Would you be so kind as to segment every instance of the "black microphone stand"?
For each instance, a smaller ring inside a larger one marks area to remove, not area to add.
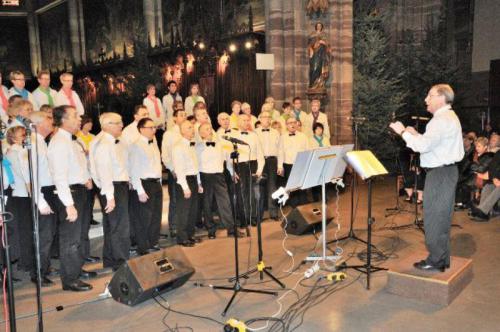
[[[36,280],[37,315],[38,319],[38,331],[43,332],[43,311],[41,297],[41,278],[42,280],[41,271],[40,250],[39,227],[39,216],[37,204],[35,198],[38,192],[34,182],[35,176],[33,168],[33,158],[32,154],[33,150],[32,147],[31,126],[26,126],[26,139],[24,145],[28,151],[28,160],[30,183],[32,217],[33,225],[33,229],[35,256]],[[36,176],[37,184],[37,188],[39,185],[39,179],[38,174],[39,164],[37,161],[37,172]],[[38,146],[36,150],[36,155],[38,155]],[[34,130],[36,135],[36,126]]]
[[[235,219],[233,224],[235,256],[235,273],[234,282],[233,286],[217,286],[213,285],[209,286],[213,289],[226,290],[233,291],[233,294],[221,315],[225,316],[229,308],[233,302],[236,296],[239,292],[264,294],[273,295],[277,296],[277,292],[258,290],[247,289],[242,287],[240,282],[239,267],[238,235],[238,230]],[[232,183],[233,189],[233,193],[232,197],[233,203],[233,216],[236,216],[237,193],[236,188],[236,173],[238,162],[238,156],[239,156],[237,144],[233,142],[233,151],[230,156],[232,161],[233,169]]]
[[[12,276],[12,266],[10,258],[10,247],[8,239],[8,230],[7,223],[12,221],[12,218],[7,218],[8,215],[5,210],[5,189],[3,179],[3,174],[4,170],[3,163],[3,148],[2,144],[3,138],[3,131],[0,136],[0,159],[0,201],[2,222],[1,222],[3,230],[2,234],[3,252],[4,263],[6,270],[6,277],[7,279],[6,286],[8,309],[8,321],[6,316],[3,318],[7,320],[6,324],[8,324],[11,332],[16,332],[16,318],[15,307],[14,290]]]

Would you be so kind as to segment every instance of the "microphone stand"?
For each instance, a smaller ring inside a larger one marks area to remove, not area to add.
[[[10,247],[8,239],[8,230],[7,223],[12,221],[12,217],[7,221],[7,214],[5,210],[5,192],[3,172],[4,172],[3,161],[4,156],[2,143],[3,141],[3,132],[2,130],[0,139],[0,195],[1,221],[3,232],[2,230],[3,254],[4,262],[6,270],[6,275],[7,281],[6,283],[8,319],[5,317],[7,326],[9,326],[11,332],[16,332],[16,318],[15,307],[14,290],[12,276],[12,266],[10,256]]]
[[[34,183],[35,175],[33,169],[32,147],[31,126],[26,126],[26,139],[24,145],[28,151],[28,160],[30,183],[33,229],[36,270],[36,290],[37,306],[38,328],[38,332],[43,332],[43,311],[41,297],[41,271],[40,250],[39,227],[39,215],[35,197],[35,195],[38,195],[38,191]],[[38,173],[39,165],[37,160],[37,172],[36,176],[37,184],[37,188],[39,185]],[[34,130],[36,135],[36,126]],[[34,152],[38,155],[38,151]]]
[[[235,273],[234,282],[233,286],[218,286],[210,285],[211,289],[228,290],[233,291],[233,294],[226,306],[224,310],[221,314],[221,316],[225,316],[229,308],[233,302],[236,296],[239,292],[264,294],[273,295],[277,296],[277,292],[259,290],[247,289],[242,287],[240,282],[239,265],[238,237],[238,229],[236,224],[236,220],[234,220],[233,227],[234,236],[235,260]],[[233,151],[230,156],[231,156],[233,168],[232,184],[233,188],[233,193],[232,197],[233,203],[232,210],[233,208],[233,216],[236,216],[237,193],[236,188],[236,173],[238,162],[238,156],[239,156],[237,143],[233,142]]]

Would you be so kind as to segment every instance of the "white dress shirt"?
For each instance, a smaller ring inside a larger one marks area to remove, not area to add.
[[[7,110],[3,108],[3,104],[0,100],[0,119],[5,123],[7,123],[9,118],[8,119]],[[9,92],[7,88],[3,85],[0,85],[0,90],[1,88],[6,99],[9,99]]]
[[[141,136],[137,126],[138,125],[138,121],[133,121],[133,122],[126,126],[122,131],[122,133],[120,139],[124,144],[128,146],[132,144]]]
[[[464,156],[464,152],[461,123],[450,105],[446,105],[435,112],[432,118],[428,123],[424,134],[413,135],[405,131],[402,136],[408,147],[415,151],[420,153],[420,162],[422,167],[432,168],[452,164],[461,160]]]
[[[198,160],[199,166],[199,171],[202,173],[214,174],[218,173],[222,173],[224,169],[224,161],[228,161],[227,164],[232,174],[232,166],[229,160],[229,154],[225,152],[224,148],[220,141],[214,140],[209,142],[205,141],[198,142],[196,145],[196,152]]]
[[[312,148],[316,148],[321,147],[317,139],[316,141],[314,134],[313,136],[309,138],[309,147]],[[322,146],[323,147],[327,147],[331,146],[329,139],[326,138],[324,134],[321,138]]]
[[[129,177],[127,169],[126,146],[121,143],[110,134],[104,131],[99,139],[94,139],[91,143],[89,155],[91,174],[94,181],[101,190],[101,195],[105,195],[107,200],[114,199],[114,190],[113,181],[129,181]]]
[[[184,109],[187,115],[193,115],[193,108],[196,103],[197,102],[201,102],[205,103],[205,101],[203,97],[201,96],[197,96],[196,101],[195,103],[195,98],[191,96],[189,96],[185,99],[184,108]]]
[[[272,157],[270,156],[276,157],[278,156],[278,152],[280,135],[278,131],[272,128],[268,128],[266,129],[262,128],[258,128],[255,132],[259,138],[263,151],[264,157]]]
[[[56,97],[54,101],[56,107],[58,106],[67,105],[71,105],[69,100],[68,98],[62,89],[57,92]],[[85,114],[85,111],[83,105],[79,96],[73,89],[72,91],[72,97],[75,105],[73,106],[77,109],[77,114],[81,116]]]
[[[154,101],[149,98],[150,97],[145,97],[143,100],[143,104],[147,109],[149,113],[149,117],[153,120],[155,126],[163,128],[165,128],[166,124],[166,116],[165,111],[159,98],[155,97],[154,96]],[[160,112],[160,113],[159,117],[156,112],[155,103],[157,104]]]
[[[32,146],[31,153],[33,166],[34,182],[34,187],[38,194],[35,197],[39,211],[49,207],[48,203],[47,203],[41,190],[42,187],[51,186],[54,184],[50,172],[49,168],[48,153],[48,148],[46,143],[44,137],[39,134],[32,133]],[[24,167],[29,168],[28,163]],[[26,180],[29,181],[29,178]]]
[[[196,155],[195,146],[191,146],[191,142],[183,137],[174,145],[173,149],[172,158],[173,168],[177,178],[177,183],[181,186],[184,191],[189,190],[189,188],[186,177],[189,176],[197,176],[198,185],[200,182],[198,163],[198,160]]]
[[[80,184],[84,185],[90,178],[89,172],[87,168],[87,160],[83,146],[75,140],[72,140],[72,134],[60,127],[50,141],[48,149],[48,155],[49,167],[52,178],[56,187],[59,198],[65,206],[70,206],[74,204],[69,185]]]
[[[129,148],[129,169],[130,179],[133,187],[139,195],[146,193],[142,185],[141,179],[149,179],[147,178],[161,179],[162,173],[160,151],[157,144],[153,139],[150,141],[144,136],[141,135]]]
[[[6,155],[7,159],[11,162],[11,167],[14,177],[14,184],[12,185],[13,189],[12,196],[17,197],[29,197],[28,187],[29,181],[29,175],[27,167],[26,168],[28,162],[27,159],[27,150],[18,144],[12,144],[8,149]]]
[[[173,114],[174,112],[173,107],[174,101],[181,101],[182,103],[182,97],[177,93],[175,94],[175,98],[169,93],[167,93],[162,99],[162,105],[166,112],[166,119],[168,123],[169,126],[173,125]]]
[[[35,110],[39,110],[42,105],[49,105],[49,102],[48,97],[45,93],[41,91],[39,87],[33,91],[33,95],[36,105],[34,105]],[[56,105],[56,101],[57,91],[49,87],[49,93],[51,96],[54,103],[54,107]]]
[[[234,129],[228,128],[230,129],[225,129],[221,127],[220,126],[216,132],[217,139],[218,139],[223,148],[226,153],[229,153],[233,151],[233,147],[232,143],[224,139],[223,136],[227,136],[234,137],[235,134],[238,133],[238,129]]]
[[[304,132],[307,136],[312,137],[314,133],[312,128],[313,126],[314,118],[311,112],[310,114],[306,114],[305,118],[305,122],[302,127]],[[328,141],[330,137],[330,130],[328,122],[327,116],[324,112],[319,112],[317,123],[321,123],[322,124],[324,128],[323,135]]]
[[[295,134],[285,133],[281,135],[279,147],[278,162],[278,168],[283,168],[283,164],[294,164],[298,152],[300,152],[309,149],[309,141],[306,135],[302,133],[297,131]]]
[[[173,173],[173,168],[172,157],[173,149],[176,143],[182,139],[182,137],[180,134],[180,128],[176,125],[165,132],[162,139],[161,155],[162,161],[165,167]]]
[[[238,144],[239,160],[240,163],[250,161],[256,160],[258,165],[256,173],[261,174],[263,170],[265,162],[264,156],[261,144],[259,138],[255,132],[245,132],[239,131],[234,133],[233,137],[241,140],[247,143],[248,146]]]
[[[32,102],[33,108],[36,112],[38,110],[36,102],[31,92],[28,91],[28,101]],[[8,91],[7,99],[15,95],[21,95],[13,88],[15,87],[11,87]]]

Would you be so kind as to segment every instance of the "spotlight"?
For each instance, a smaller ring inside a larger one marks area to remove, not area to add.
[[[237,50],[237,48],[236,44],[232,43],[229,45],[229,51],[233,53]]]
[[[245,48],[247,49],[251,49],[253,45],[252,45],[251,41],[246,41],[245,44]]]
[[[205,49],[205,45],[204,42],[200,42],[198,45],[198,46],[200,50],[204,50]]]

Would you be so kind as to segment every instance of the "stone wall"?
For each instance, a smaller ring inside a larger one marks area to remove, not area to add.
[[[352,123],[348,118],[352,113],[352,84],[353,80],[352,61],[352,15],[353,11],[352,0],[330,0],[328,12],[316,17],[309,17],[306,13],[307,0],[268,0],[266,4],[266,51],[275,55],[275,69],[267,74],[267,90],[278,102],[278,106],[284,101],[291,101],[296,95],[304,99],[305,109],[309,110],[309,102],[307,101],[308,75],[309,66],[307,48],[307,37],[314,29],[314,24],[320,20],[324,25],[324,30],[329,37],[329,42],[332,48],[333,63],[330,72],[330,78],[327,84],[327,98],[324,104],[323,108],[328,116],[332,134],[332,143],[339,144],[352,142]]]

